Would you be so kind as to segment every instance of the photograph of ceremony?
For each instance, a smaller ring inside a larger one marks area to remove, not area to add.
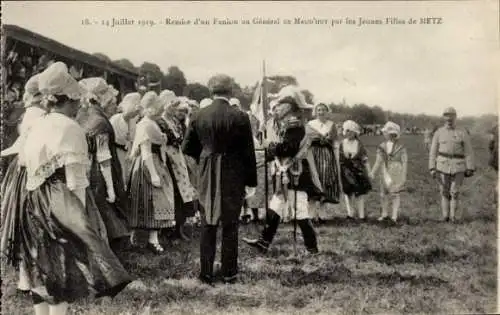
[[[0,180],[1,216],[2,314],[59,315],[241,314],[497,314],[498,240],[498,145],[499,3],[486,1],[366,2],[357,1],[285,2],[35,1],[2,1],[2,72]]]

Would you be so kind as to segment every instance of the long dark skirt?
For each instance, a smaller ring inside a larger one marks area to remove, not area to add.
[[[1,228],[1,238],[0,247],[2,255],[6,257],[8,263],[17,267],[20,257],[19,247],[20,237],[20,227],[19,222],[21,215],[22,208],[27,192],[25,188],[26,184],[26,169],[18,164],[18,157],[16,156],[11,162],[7,170],[1,186],[1,211],[2,215]]]
[[[340,197],[340,187],[339,180],[337,163],[334,150],[332,146],[327,146],[313,145],[311,148],[319,178],[320,181],[323,187],[323,195],[325,203],[326,202],[338,204],[339,203]]]
[[[95,202],[100,212],[106,227],[109,241],[129,235],[126,213],[124,209],[128,201],[120,200],[120,198],[125,198],[123,194],[116,192],[116,199],[114,203],[110,203],[106,200],[107,196],[107,187],[104,178],[101,173],[99,164],[95,161],[91,167],[90,176],[90,188],[92,191]],[[118,165],[113,165],[110,167],[121,167]],[[121,187],[122,191],[123,187]],[[121,184],[121,177],[120,182]]]
[[[162,187],[154,187],[151,182],[151,178],[148,169],[144,164],[140,155],[134,160],[132,167],[128,190],[129,206],[129,223],[131,228],[138,229],[160,229],[175,226],[174,193],[171,189],[173,184],[171,176],[157,155],[155,153],[154,158],[155,167],[162,181]],[[162,219],[157,219],[158,212]]]
[[[342,158],[340,166],[341,166],[341,175],[342,187],[345,194],[349,196],[360,196],[366,194],[372,190],[372,185],[370,180],[369,175],[364,165],[360,159],[356,159]]]
[[[93,227],[89,219],[88,206],[86,210],[77,196],[68,189],[61,175],[55,174],[37,189],[28,193],[25,202],[26,210],[21,219],[23,259],[26,263],[26,270],[34,291],[49,303],[72,302],[78,299],[93,295],[96,297],[109,296],[113,297],[126,287],[132,279],[112,251],[107,243]]]

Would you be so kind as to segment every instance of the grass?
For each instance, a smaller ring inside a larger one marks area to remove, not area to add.
[[[497,174],[487,167],[488,153],[485,139],[477,138],[474,144],[478,168],[476,177],[465,181],[459,223],[454,224],[438,222],[440,215],[437,185],[427,173],[427,154],[423,148],[421,137],[405,136],[402,140],[407,146],[410,158],[408,188],[402,199],[402,223],[393,227],[383,227],[374,222],[381,212],[378,194],[376,190],[368,196],[367,205],[368,222],[345,225],[342,219],[345,215],[342,204],[334,208],[337,218],[328,224],[317,227],[321,253],[314,257],[293,257],[292,225],[282,225],[270,252],[263,257],[240,242],[240,282],[234,285],[218,285],[214,288],[198,283],[195,279],[199,270],[198,231],[194,229],[192,242],[172,242],[165,239],[166,255],[156,257],[143,248],[119,253],[126,267],[138,279],[113,300],[107,299],[80,302],[71,306],[70,314],[251,314],[365,314],[440,313],[496,313],[497,269],[497,221],[496,190]],[[12,270],[7,270],[3,277],[3,314],[33,314],[30,299],[15,294],[17,274]],[[375,145],[381,141],[381,137],[366,137],[362,138],[370,153],[370,162],[374,161]],[[257,236],[260,227],[249,225],[241,227],[240,236]],[[304,249],[300,235],[298,249],[303,255]]]

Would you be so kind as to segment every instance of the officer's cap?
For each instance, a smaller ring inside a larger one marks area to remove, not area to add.
[[[449,107],[445,109],[443,113],[443,116],[449,115],[453,115],[456,116],[457,114],[456,109],[452,107]]]

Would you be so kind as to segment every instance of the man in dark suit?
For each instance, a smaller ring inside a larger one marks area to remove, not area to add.
[[[201,270],[199,278],[202,282],[210,284],[214,283],[213,266],[215,257],[217,225],[221,222],[222,228],[221,274],[225,283],[234,283],[237,277],[238,269],[237,265],[238,251],[238,231],[239,217],[244,200],[246,192],[250,194],[257,184],[256,161],[251,127],[248,115],[230,105],[229,100],[232,93],[232,79],[226,75],[216,75],[209,80],[208,85],[213,97],[213,103],[209,106],[201,109],[190,123],[183,145],[183,152],[187,155],[192,157],[198,162],[200,211],[202,215],[203,227],[200,243],[200,254]]]

